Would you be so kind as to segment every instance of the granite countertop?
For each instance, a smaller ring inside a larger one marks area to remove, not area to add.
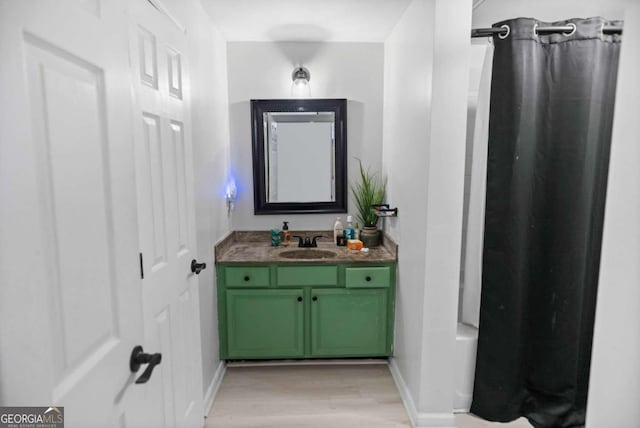
[[[333,231],[303,231],[295,232],[291,234],[305,237],[322,236],[318,241],[318,248],[299,248],[297,245],[298,239],[292,239],[291,245],[274,247],[270,245],[270,232],[260,231],[256,232],[242,231],[233,231],[215,246],[215,262],[227,264],[241,263],[316,264],[357,263],[370,263],[393,262],[397,261],[397,245],[387,236],[383,236],[383,243],[379,247],[371,248],[365,253],[337,246],[332,243]],[[292,250],[328,250],[334,252],[337,256],[326,258],[294,259],[280,257],[281,253]]]

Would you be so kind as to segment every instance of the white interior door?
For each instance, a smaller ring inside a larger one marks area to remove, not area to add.
[[[135,377],[128,368],[131,349],[143,339],[139,274],[135,182],[133,157],[126,1],[113,0],[0,1],[0,106],[0,293],[0,406],[65,406],[66,427],[130,426],[130,411],[153,412],[141,407],[140,385],[133,385]]]
[[[203,405],[198,285],[197,276],[191,272],[191,263],[196,257],[190,118],[187,85],[186,36],[172,21],[144,0],[131,1],[131,61],[133,65],[135,106],[134,123],[140,243],[144,272],[143,287],[145,346],[162,353],[163,361],[159,375],[151,379],[146,398],[158,409],[153,427],[202,427],[204,414]]]

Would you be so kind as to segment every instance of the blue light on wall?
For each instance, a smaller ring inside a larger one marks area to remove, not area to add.
[[[227,179],[225,186],[224,198],[226,202],[228,216],[230,214],[234,207],[235,202],[237,197],[237,188],[235,179],[232,172]]]

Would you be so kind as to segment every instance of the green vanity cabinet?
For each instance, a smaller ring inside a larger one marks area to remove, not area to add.
[[[345,356],[383,356],[388,354],[387,335],[388,306],[387,301],[387,290],[381,289],[363,289],[359,290],[345,289],[312,289],[311,318],[311,352],[313,356],[322,357]]]
[[[242,288],[251,287],[253,288],[258,287],[269,287],[270,268],[267,266],[239,266],[235,267],[228,267],[224,270],[226,287],[244,287]]]
[[[301,356],[304,352],[303,315],[303,290],[244,290],[230,289],[226,291],[228,358],[243,358],[248,355],[258,358],[263,357],[273,358],[277,357],[288,358]]]
[[[363,264],[295,264],[220,264],[216,265],[220,348],[220,359],[240,360],[245,359],[364,357],[380,357],[392,355],[395,296],[395,263]]]

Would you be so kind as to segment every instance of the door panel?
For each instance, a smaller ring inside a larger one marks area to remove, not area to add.
[[[140,204],[139,217],[147,219],[144,223],[140,224],[141,245],[143,254],[150,256],[148,270],[155,272],[163,267],[167,260],[166,239],[165,210],[164,197],[165,191],[161,147],[161,137],[160,132],[161,128],[160,119],[157,115],[143,111],[141,116],[142,134],[143,140],[139,146],[142,151],[137,158],[144,160],[138,163],[138,177],[137,181],[139,192],[139,197],[145,200]]]
[[[189,95],[183,88],[182,82],[188,70],[184,54],[187,45],[184,33],[180,32],[160,13],[146,1],[138,0],[131,3],[131,35],[130,54],[136,78],[133,85],[135,116],[139,118],[134,129],[141,252],[144,266],[143,293],[146,344],[152,349],[162,347],[163,356],[162,397],[155,397],[155,405],[169,408],[163,426],[200,427],[204,416],[202,383],[198,284],[197,277],[190,270],[191,259],[196,259],[193,199]],[[165,312],[165,321],[161,337],[155,333],[154,315]],[[211,260],[204,261],[211,266]]]
[[[66,427],[129,424],[129,409],[143,408],[128,365],[130,353],[142,338],[141,303],[137,262],[137,226],[135,220],[134,170],[131,149],[131,120],[127,28],[122,18],[127,3],[116,0],[108,2],[32,1],[0,2],[0,54],[4,60],[0,72],[0,104],[4,107],[0,127],[0,236],[0,325],[2,341],[0,364],[0,405],[65,406]]]
[[[137,30],[139,49],[139,75],[141,83],[145,84],[154,89],[158,89],[158,74],[157,51],[156,37],[153,33],[140,26]]]
[[[344,356],[385,355],[387,351],[387,289],[362,289],[358,290],[342,289],[313,289],[311,293],[312,297],[311,308],[311,330],[312,338],[311,343],[313,356]]]
[[[104,153],[106,123],[102,71],[32,36],[27,36],[25,45],[27,54],[29,93],[32,107],[32,128],[37,138],[37,148],[42,154],[38,184],[45,207],[47,221],[44,226],[51,237],[50,249],[54,265],[52,321],[62,334],[57,347],[56,374],[62,379],[72,374],[97,352],[105,352],[117,337],[114,302],[113,242],[110,238],[111,220],[110,183],[105,180],[105,174],[109,169]],[[95,246],[92,252],[86,252],[87,239]],[[91,192],[79,199],[83,189],[91,189]]]
[[[304,350],[304,317],[303,290],[299,289],[291,290],[227,290],[226,297],[228,352],[230,358],[251,358],[302,357]]]
[[[189,417],[193,410],[198,404],[192,392],[202,385],[198,381],[201,375],[200,370],[192,362],[194,352],[200,352],[200,349],[194,350],[191,345],[199,340],[199,319],[196,318],[197,312],[193,311],[194,303],[191,289],[187,288],[178,298],[177,318],[179,325],[179,336],[181,339],[175,361],[181,366],[182,370],[175,370],[182,375],[175,378],[176,400],[176,412],[184,419]]]
[[[178,257],[189,251],[188,244],[188,202],[187,183],[185,147],[183,124],[178,121],[171,121],[169,126],[171,138],[171,143],[174,173],[175,200],[177,204],[177,238],[176,247]]]
[[[158,414],[161,418],[160,423],[153,426],[164,427],[169,427],[176,426],[176,417],[173,403],[174,397],[174,370],[171,357],[173,348],[172,344],[173,340],[172,336],[173,324],[170,306],[165,306],[156,315],[153,320],[155,329],[154,336],[150,341],[150,349],[154,349],[155,352],[161,352],[163,356],[163,360],[160,366],[155,370],[160,370],[156,379],[151,378],[156,382],[149,384],[146,388],[148,393],[155,397],[153,401],[154,406],[161,402],[161,405],[156,407]],[[140,422],[147,424],[147,421]]]
[[[170,95],[178,99],[182,100],[182,78],[181,57],[180,53],[168,47],[167,52],[168,53],[169,91]]]

